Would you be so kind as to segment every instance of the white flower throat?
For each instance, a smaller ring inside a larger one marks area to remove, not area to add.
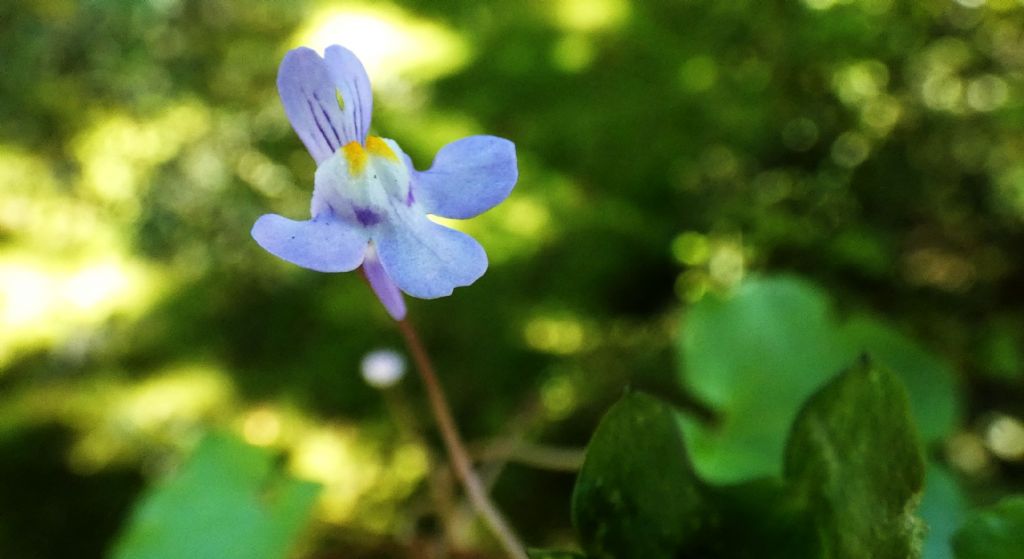
[[[311,208],[314,218],[327,210],[341,218],[364,227],[372,227],[384,221],[399,207],[407,207],[413,204],[410,175],[402,149],[392,140],[369,135],[364,145],[356,141],[350,142],[339,149],[318,167],[315,177],[315,190]]]

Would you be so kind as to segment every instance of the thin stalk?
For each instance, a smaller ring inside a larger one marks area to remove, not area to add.
[[[490,499],[483,484],[473,468],[472,463],[459,434],[431,360],[422,343],[415,328],[408,319],[402,319],[398,325],[426,388],[432,411],[439,428],[454,470],[474,508],[491,530],[509,556],[515,559],[528,559],[523,544]]]

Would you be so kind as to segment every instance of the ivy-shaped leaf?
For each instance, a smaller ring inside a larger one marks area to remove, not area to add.
[[[815,394],[801,410],[791,432],[785,455],[785,477],[807,504],[817,521],[827,557],[842,558],[906,559],[919,556],[924,528],[915,513],[922,493],[925,470],[917,435],[910,418],[905,390],[895,375],[865,360],[840,375]]]
[[[785,451],[784,476],[722,487],[700,480],[689,460],[678,415],[671,407],[648,395],[630,392],[609,410],[593,436],[573,495],[573,519],[587,557],[592,559],[710,557],[723,559],[744,558],[912,559],[920,556],[923,525],[916,514],[926,471],[904,388],[896,376],[864,359],[813,394],[796,417]]]
[[[708,557],[727,558],[756,557],[763,559],[813,559],[821,556],[816,526],[798,498],[779,479],[766,479],[734,486],[718,487],[705,484],[696,476],[688,459],[677,414],[671,407],[648,395],[631,392],[612,407],[601,422],[588,448],[586,461],[577,481],[573,501],[574,522],[588,556],[594,559]]]
[[[864,352],[899,375],[909,390],[913,416],[923,438],[928,441],[940,440],[959,422],[960,408],[953,372],[948,365],[879,319],[861,316],[839,321],[825,292],[800,279],[784,277],[750,277],[729,297],[705,297],[688,312],[680,340],[682,384],[717,411],[720,420],[711,425],[692,419],[684,419],[685,432],[696,471],[707,481],[727,483],[780,475],[786,434],[803,402],[839,371]]]
[[[1019,559],[1024,556],[1024,496],[1015,496],[1003,500],[994,506],[974,512],[954,536],[953,545],[957,559]]]
[[[719,413],[719,420],[711,425],[687,418],[684,424],[696,467],[704,479],[719,483],[733,483],[766,476],[780,476],[786,435],[800,407],[811,394],[857,356],[836,350],[835,333],[829,302],[822,292],[801,281],[785,278],[745,280],[730,297],[708,296],[693,307],[687,315],[681,338],[682,381],[690,391],[713,407]]]
[[[143,497],[133,514],[113,553],[115,559],[175,559],[183,557],[229,559],[278,559],[286,557],[296,538],[305,525],[319,489],[319,485],[290,478],[275,467],[272,454],[266,450],[250,446],[229,436],[209,436],[199,446],[186,464],[170,479],[154,486]]]
[[[612,407],[600,423],[588,447],[586,459],[574,490],[572,507],[573,519],[588,557],[595,559],[619,559],[631,557],[650,559],[671,559],[678,556],[679,550],[704,528],[709,513],[704,507],[703,490],[690,465],[675,414],[670,408],[644,393],[630,393]]]

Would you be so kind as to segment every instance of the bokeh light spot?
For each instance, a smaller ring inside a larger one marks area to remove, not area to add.
[[[595,51],[592,41],[581,33],[570,33],[558,40],[553,46],[551,55],[554,65],[564,71],[573,73],[582,71],[589,67],[595,58]]]
[[[313,14],[291,42],[293,46],[305,45],[321,52],[331,44],[341,44],[355,53],[364,65],[376,89],[386,90],[396,87],[394,82],[402,80],[427,81],[456,71],[468,62],[471,53],[469,45],[460,35],[439,22],[418,17],[390,3],[369,4],[355,4],[330,8]]]
[[[576,406],[578,398],[576,388],[570,378],[562,373],[548,378],[541,387],[541,401],[548,419],[556,421],[569,415]]]
[[[834,74],[832,84],[840,100],[849,105],[856,105],[878,96],[886,89],[889,79],[888,67],[882,62],[877,60],[866,60],[846,66]]]
[[[959,433],[950,438],[946,445],[946,455],[951,464],[965,474],[976,477],[984,475],[989,471],[992,465],[991,458],[981,438],[973,433]]]
[[[973,110],[985,112],[997,109],[1005,104],[1009,96],[1009,88],[1004,80],[998,76],[992,75],[985,75],[971,81],[967,88],[967,103]]]
[[[865,136],[857,132],[850,131],[839,136],[832,145],[831,154],[832,159],[839,165],[843,167],[850,168],[858,166],[866,160],[870,152],[870,144]]]
[[[898,123],[902,113],[902,109],[900,103],[893,97],[887,95],[883,95],[865,102],[861,110],[861,121],[877,136],[883,136],[889,133],[892,129]]]
[[[257,446],[269,446],[275,443],[281,434],[282,425],[280,416],[277,412],[270,408],[266,407],[261,407],[251,412],[245,417],[243,425],[243,435],[246,441]]]
[[[117,258],[84,257],[82,263],[68,262],[58,264],[39,255],[14,252],[0,258],[0,366],[12,358],[17,352],[56,343],[65,337],[99,324],[116,314],[134,315],[141,312],[156,299],[158,288],[155,271],[138,262]]]
[[[524,337],[529,347],[538,351],[557,354],[570,354],[580,351],[584,346],[587,334],[583,325],[580,321],[570,317],[540,317],[530,320],[524,327]]]
[[[718,77],[718,67],[714,59],[709,56],[701,55],[690,58],[684,62],[680,70],[680,82],[683,88],[688,91],[694,93],[698,93],[707,91],[715,85]]]
[[[731,242],[721,242],[715,244],[708,262],[708,273],[712,281],[719,286],[727,289],[739,284],[745,273],[745,259],[741,245]]]
[[[374,350],[363,357],[360,368],[364,382],[376,388],[388,388],[398,383],[404,375],[406,368],[405,359],[396,351],[388,349]]]
[[[783,144],[788,148],[795,151],[801,152],[809,150],[817,143],[819,136],[818,128],[814,121],[805,117],[799,117],[786,123],[781,132]]]
[[[298,476],[322,483],[324,487],[320,503],[321,514],[326,521],[344,524],[354,514],[359,497],[374,482],[380,471],[381,466],[377,460],[367,454],[367,449],[359,447],[353,433],[339,428],[324,427],[312,429],[297,441],[292,456],[292,469]]]
[[[685,232],[676,237],[672,242],[671,249],[673,255],[678,262],[691,266],[701,265],[707,262],[711,254],[710,244],[706,236],[697,232]]]
[[[996,456],[1009,461],[1018,461],[1024,459],[1024,424],[1016,418],[1005,415],[999,415],[989,425],[985,434],[986,444]]]
[[[631,13],[631,6],[627,0],[559,0],[553,3],[555,22],[565,29],[588,32],[604,30],[621,26],[629,17]]]

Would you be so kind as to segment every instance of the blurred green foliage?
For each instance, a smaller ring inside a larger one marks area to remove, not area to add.
[[[1005,499],[991,507],[976,512],[967,521],[964,526],[955,536],[954,543],[957,559],[1010,559],[1019,555],[1024,546],[1024,496]]]
[[[684,382],[677,373],[676,346],[695,335],[689,325],[734,289],[742,300],[749,272],[797,274],[814,282],[808,330],[791,331],[825,354],[835,330],[852,330],[907,382],[932,463],[943,463],[946,483],[980,504],[1024,487],[1024,256],[1024,8],[1018,0],[822,0],[707,2],[664,0],[293,2],[167,0],[10,0],[0,4],[0,444],[0,557],[97,557],[111,551],[141,490],[178,471],[205,432],[221,428],[277,453],[289,473],[324,485],[298,552],[307,557],[405,556],[438,539],[461,549],[490,549],[490,543],[448,496],[431,424],[416,382],[381,394],[359,380],[358,360],[373,348],[400,344],[390,320],[356,276],[316,274],[280,263],[253,244],[247,231],[262,212],[304,215],[315,167],[284,119],[274,86],[277,62],[291,46],[339,41],[365,59],[375,87],[375,133],[398,140],[421,169],[444,143],[475,132],[501,135],[517,142],[522,178],[509,201],[461,226],[487,247],[492,267],[482,280],[444,300],[411,302],[467,438],[580,448],[625,384],[641,387],[701,417],[725,416],[780,425],[821,381],[788,373],[776,409],[769,395],[734,408],[699,387],[726,385],[726,372],[699,373],[684,353]],[[574,475],[520,466],[513,450],[481,464],[496,477],[495,497],[531,544],[559,547],[572,539],[568,510]],[[961,388],[962,414],[914,389],[914,383],[945,393],[950,375]],[[768,306],[754,319],[769,329],[787,324]],[[700,470],[703,443],[693,440],[693,457]]]

